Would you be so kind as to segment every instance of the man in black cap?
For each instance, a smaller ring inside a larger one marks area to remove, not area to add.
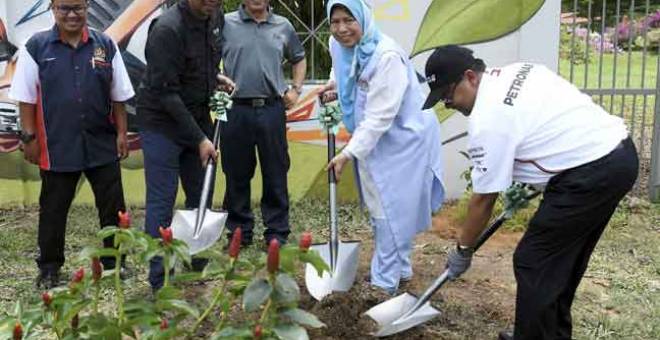
[[[449,253],[447,265],[450,277],[455,279],[469,268],[476,240],[486,226],[498,194],[508,188],[513,181],[527,183],[544,190],[544,197],[515,251],[513,261],[517,287],[516,313],[514,332],[500,332],[500,339],[571,339],[571,307],[577,287],[587,267],[590,256],[619,202],[632,187],[637,177],[638,169],[637,151],[621,118],[610,115],[573,85],[542,65],[522,62],[499,68],[487,69],[483,61],[474,57],[471,50],[457,46],[446,46],[435,50],[426,65],[426,74],[431,91],[424,106],[430,108],[440,101],[448,108],[460,110],[468,119],[468,150],[473,166],[471,174],[473,189],[468,208],[468,215],[460,230],[456,248]]]

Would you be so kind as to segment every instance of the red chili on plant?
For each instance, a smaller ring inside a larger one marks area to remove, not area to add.
[[[16,322],[14,326],[13,333],[13,340],[19,340],[23,338],[23,333],[22,324],[21,326],[20,322]]]
[[[126,212],[118,211],[118,227],[121,229],[126,229],[130,228],[131,222],[131,220],[129,212],[127,210]]]
[[[167,319],[163,318],[161,320],[160,326],[160,330],[165,330],[169,328],[169,324]]]
[[[46,307],[50,306],[50,305],[52,302],[52,297],[49,292],[44,292],[41,297],[43,302]]]
[[[272,239],[269,244],[268,250],[267,263],[267,269],[269,273],[273,274],[277,272],[279,267],[279,241],[276,239]]]
[[[258,324],[257,324],[254,329],[253,335],[255,339],[259,339],[262,335],[262,326]]]
[[[103,269],[102,263],[98,257],[93,257],[92,260],[92,266],[91,264],[92,270],[92,277],[94,282],[96,282],[101,279],[102,275]]]
[[[168,228],[159,227],[159,232],[161,236],[163,244],[168,245],[172,243],[173,236],[172,231],[172,229],[168,227]]]
[[[78,283],[82,281],[84,277],[85,274],[83,266],[75,272],[74,272],[71,283]]]
[[[299,248],[304,252],[306,252],[310,247],[312,243],[312,237],[311,233],[307,232],[304,232],[301,236],[299,243]]]
[[[229,247],[229,256],[235,260],[238,256],[240,251],[242,236],[242,232],[240,227],[239,227],[234,230],[231,241]]]

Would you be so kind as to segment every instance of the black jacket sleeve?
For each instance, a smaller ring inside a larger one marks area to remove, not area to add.
[[[179,127],[178,136],[180,141],[184,141],[190,146],[198,146],[206,137],[185,105],[180,95],[181,91],[181,85],[180,80],[185,68],[184,45],[182,37],[171,27],[155,23],[150,27],[145,50],[145,55],[149,69],[148,78],[149,86],[159,94],[158,98],[161,108],[174,119]]]

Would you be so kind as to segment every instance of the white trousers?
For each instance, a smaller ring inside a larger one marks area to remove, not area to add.
[[[371,263],[371,284],[379,287],[387,291],[391,294],[394,294],[398,288],[401,279],[406,280],[410,279],[413,274],[411,260],[411,255],[413,247],[413,240],[408,240],[402,250],[398,248],[394,238],[394,234],[387,219],[378,219],[372,218],[371,220],[374,236],[374,251]]]

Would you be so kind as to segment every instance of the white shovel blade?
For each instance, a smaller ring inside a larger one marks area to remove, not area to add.
[[[338,258],[335,270],[332,274],[326,272],[320,277],[314,267],[309,264],[306,266],[305,279],[307,289],[311,296],[319,301],[334,291],[347,292],[352,286],[356,278],[359,261],[359,255],[360,243],[356,241],[354,242],[340,242],[338,246]],[[330,266],[330,243],[314,245],[311,248],[318,251],[323,260]]]
[[[207,209],[205,215],[199,236],[194,238],[194,230],[197,213],[197,208],[190,210],[177,210],[174,215],[171,225],[174,238],[185,242],[188,246],[190,255],[194,255],[209,248],[221,237],[228,216],[228,212],[220,212]]]
[[[377,305],[368,310],[365,314],[377,322],[380,328],[373,336],[382,337],[398,333],[423,323],[439,315],[440,311],[431,306],[429,302],[425,303],[421,308],[412,314],[404,318],[402,317],[414,306],[418,299],[414,295],[407,293],[403,294]]]

